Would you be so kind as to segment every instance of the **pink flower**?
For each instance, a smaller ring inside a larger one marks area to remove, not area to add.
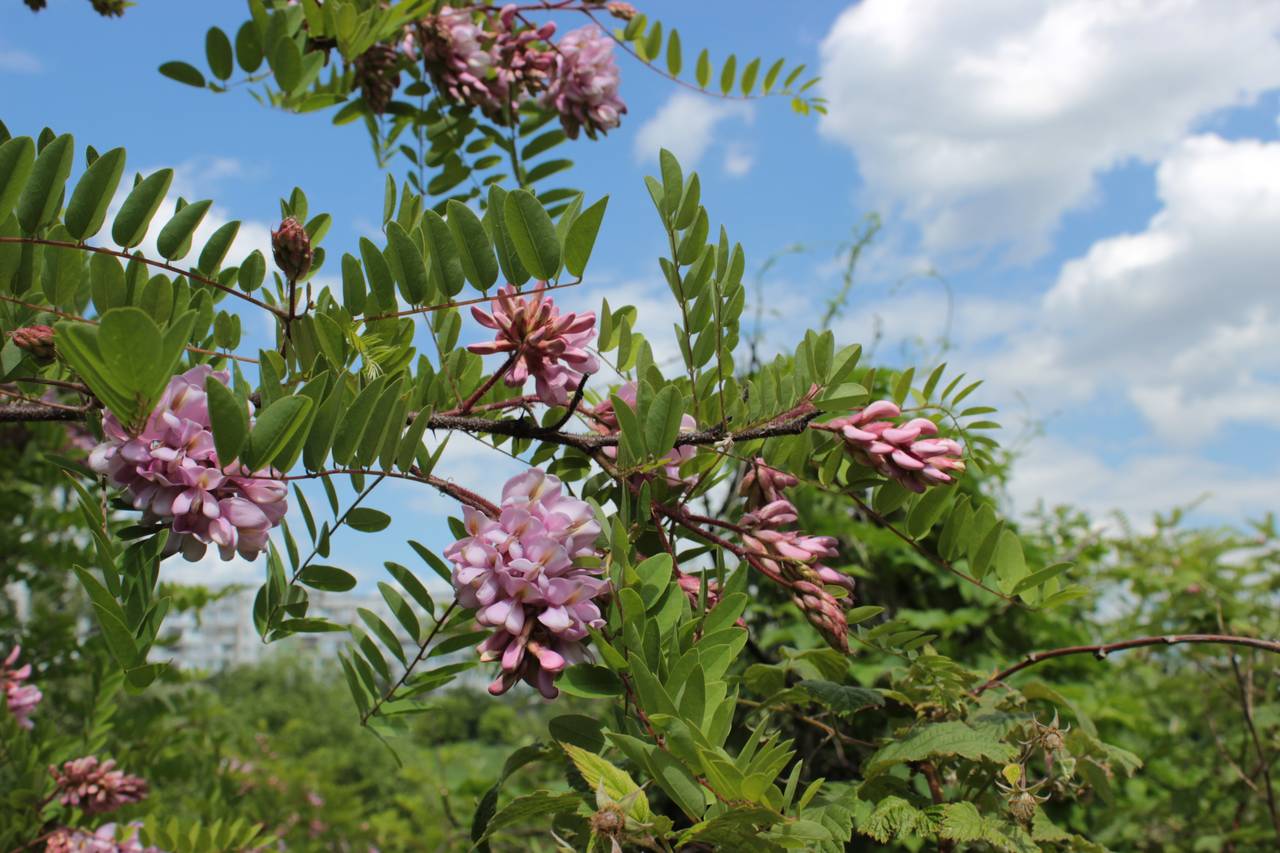
[[[750,506],[761,506],[782,499],[784,489],[793,487],[798,484],[798,477],[768,466],[763,458],[757,457],[750,465],[739,486],[739,494],[747,498]]]
[[[163,853],[158,848],[151,846],[144,848],[138,838],[139,824],[130,824],[123,828],[127,831],[122,838],[117,838],[117,824],[107,822],[94,831],[60,828],[47,838],[45,849],[46,853]]]
[[[558,112],[566,134],[576,139],[581,128],[592,138],[620,125],[620,116],[628,110],[618,95],[619,71],[613,57],[613,41],[598,26],[588,25],[566,34],[556,46],[556,67],[543,100]]]
[[[694,445],[682,445],[674,448],[664,456],[665,463],[663,467],[666,483],[673,488],[682,489],[694,485],[698,479],[697,475],[681,476],[680,467],[696,455],[697,449]],[[591,413],[594,431],[607,435],[617,434],[619,427],[616,414],[611,400],[607,398],[592,409]],[[627,382],[616,389],[612,393],[633,409],[637,407],[637,387],[635,382]],[[680,433],[697,431],[697,423],[693,416],[686,413],[681,416]],[[609,446],[602,449],[609,459],[617,460],[617,446]]]
[[[143,521],[167,524],[172,530],[165,550],[170,554],[180,551],[189,560],[200,560],[209,544],[217,545],[223,560],[229,560],[237,553],[249,560],[266,548],[270,530],[280,523],[287,510],[287,487],[274,469],[250,472],[234,460],[224,466],[216,455],[203,383],[210,374],[226,384],[228,375],[201,364],[172,379],[140,435],[131,437],[111,412],[102,419],[106,439],[90,453],[89,466],[129,492],[135,508],[143,511]]]
[[[449,546],[443,553],[454,565],[452,578],[458,603],[475,610],[477,623],[496,630],[478,648],[483,662],[500,661],[500,673],[489,689],[495,695],[507,692],[518,680],[525,680],[549,699],[559,695],[553,681],[566,666],[586,659],[587,630],[605,625],[595,599],[609,589],[599,567],[580,565],[575,561],[596,555],[595,544],[601,529],[589,504],[563,494],[560,480],[535,468],[514,477],[504,487],[500,515],[496,519],[468,506],[463,513],[468,535]]]
[[[21,727],[30,730],[33,726],[30,717],[42,699],[42,693],[35,685],[22,683],[30,677],[32,669],[30,664],[15,666],[22,647],[16,645],[0,665],[0,687],[3,691],[8,709],[12,712]]]
[[[963,449],[954,439],[936,437],[939,430],[934,422],[926,418],[914,418],[900,425],[884,418],[897,418],[901,416],[900,408],[890,401],[880,400],[856,413],[824,424],[822,428],[839,432],[855,459],[914,492],[922,492],[930,486],[953,482],[953,477],[948,471],[962,472],[965,467],[962,457]]]
[[[60,770],[52,765],[49,769],[58,789],[58,798],[62,805],[79,808],[88,814],[95,814],[113,811],[127,804],[139,802],[147,796],[147,783],[141,778],[116,769],[114,760],[100,762],[96,756],[86,756],[65,762]]]
[[[522,387],[530,375],[534,377],[538,397],[547,405],[566,405],[586,375],[598,370],[597,359],[588,349],[594,335],[595,312],[561,314],[550,297],[544,296],[545,282],[540,282],[527,298],[511,285],[503,286],[492,303],[492,315],[478,306],[472,306],[473,317],[482,325],[498,332],[495,341],[470,345],[467,349],[478,354],[511,353],[513,359],[506,372],[505,383],[512,387]]]
[[[456,102],[471,104],[482,108],[486,113],[501,109],[502,105],[487,80],[494,59],[484,44],[492,38],[476,21],[468,9],[455,9],[447,5],[442,7],[439,13],[422,21],[415,41],[421,46],[423,59],[438,89]]]

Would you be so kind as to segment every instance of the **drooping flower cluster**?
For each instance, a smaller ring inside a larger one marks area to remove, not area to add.
[[[0,687],[3,691],[7,706],[21,727],[29,730],[34,726],[30,717],[44,696],[35,685],[25,682],[30,676],[32,669],[30,663],[20,666],[16,665],[22,648],[16,645],[0,663]]]
[[[588,25],[566,34],[557,45],[556,70],[543,100],[558,112],[566,134],[576,139],[581,128],[591,138],[619,126],[621,115],[628,110],[618,94],[619,72],[613,56],[614,43],[598,26]]]
[[[837,541],[834,537],[807,535],[795,530],[781,529],[799,520],[796,508],[783,494],[783,490],[798,483],[797,478],[767,465],[763,459],[756,458],[739,488],[753,508],[738,521],[743,530],[741,537],[751,563],[764,574],[790,591],[793,600],[813,626],[836,648],[848,651],[847,622],[840,602],[825,586],[839,586],[848,591],[850,603],[854,589],[853,579],[820,561],[838,556]]]
[[[501,353],[510,354],[511,362],[503,378],[508,386],[519,387],[532,375],[539,399],[549,405],[566,405],[586,374],[594,373],[598,368],[598,361],[588,348],[594,335],[595,312],[561,314],[551,298],[544,295],[545,282],[540,282],[536,288],[524,295],[510,284],[501,288],[492,303],[492,315],[478,306],[472,306],[472,315],[481,325],[497,331],[496,340],[470,345],[467,350],[481,355]]]
[[[682,445],[674,448],[663,457],[664,462],[663,471],[666,483],[673,488],[682,489],[694,485],[698,479],[696,475],[681,476],[680,467],[696,455],[697,449],[694,445]],[[616,435],[619,431],[619,423],[611,399],[607,398],[591,409],[591,427],[601,435]],[[612,393],[634,410],[637,404],[637,384],[633,381],[623,384]],[[680,432],[696,431],[697,423],[693,416],[686,413],[681,416]],[[602,449],[609,459],[617,459],[617,446],[608,446]]]
[[[880,400],[853,414],[824,424],[822,428],[839,432],[853,456],[859,461],[914,492],[922,492],[931,486],[953,482],[953,476],[949,472],[962,472],[965,467],[962,457],[963,449],[954,439],[937,437],[939,430],[934,422],[926,418],[913,418],[900,425],[889,419],[901,417],[901,409],[891,401]]]
[[[144,847],[138,837],[139,824],[133,824],[123,827],[126,831],[122,838],[117,838],[118,826],[113,823],[106,823],[93,831],[64,828],[57,829],[46,841],[45,853],[162,853],[159,848],[152,846]]]
[[[519,106],[536,98],[559,113],[567,135],[575,139],[582,128],[592,137],[618,126],[626,107],[618,95],[619,73],[613,54],[613,41],[593,24],[568,33],[557,43],[550,42],[557,28],[551,21],[535,26],[526,24],[513,4],[481,15],[472,10],[447,6],[413,26],[404,37],[401,48],[414,61],[420,56],[437,89],[455,102],[475,106],[496,123],[511,123]]]
[[[454,565],[452,579],[459,604],[475,610],[478,623],[496,630],[478,648],[483,661],[500,661],[501,672],[488,689],[494,696],[504,693],[522,678],[549,699],[559,695],[553,681],[567,665],[585,660],[588,629],[605,625],[595,599],[609,588],[599,568],[579,564],[581,558],[595,556],[600,527],[589,504],[562,493],[560,480],[535,467],[509,480],[504,487],[501,507],[497,519],[471,506],[463,510],[468,536],[447,547],[445,555]]]
[[[144,512],[144,521],[168,524],[172,531],[166,547],[169,553],[180,551],[190,561],[202,558],[209,543],[217,545],[223,559],[231,559],[236,553],[253,560],[266,547],[270,530],[280,522],[287,509],[287,487],[273,468],[251,473],[236,461],[224,466],[216,456],[205,389],[205,378],[212,375],[225,384],[230,377],[203,364],[172,378],[140,435],[129,435],[113,414],[107,413],[103,419],[104,442],[91,451],[89,465],[129,491],[134,507]]]
[[[114,760],[101,761],[95,756],[87,756],[66,761],[61,768],[50,766],[49,771],[56,783],[58,801],[65,806],[79,808],[88,814],[99,814],[113,811],[127,804],[139,802],[147,796],[148,790],[146,781],[117,769]]]

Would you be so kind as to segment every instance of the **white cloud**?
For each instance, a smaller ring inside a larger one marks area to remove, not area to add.
[[[1175,507],[1194,507],[1206,517],[1241,520],[1258,517],[1276,506],[1275,472],[1211,462],[1195,454],[1156,450],[1135,454],[1118,463],[1109,463],[1096,454],[1061,439],[1041,439],[1031,443],[1013,467],[1009,491],[1015,511],[1030,512],[1042,501],[1049,507],[1067,505],[1086,510],[1097,520],[1117,509],[1136,522],[1145,523],[1157,513],[1166,513]]]
[[[717,126],[732,118],[748,123],[753,119],[754,111],[751,105],[741,102],[719,100],[711,97],[681,91],[673,94],[665,104],[638,129],[635,139],[634,151],[637,161],[656,159],[660,148],[668,148],[687,170],[693,168],[715,140]]]
[[[754,155],[747,150],[745,146],[740,143],[735,142],[729,144],[724,157],[724,170],[733,177],[742,177],[749,173],[754,165],[755,160]]]
[[[44,70],[43,65],[37,56],[29,52],[17,49],[0,48],[0,72],[5,72],[19,74],[38,74]]]
[[[1118,392],[1138,409],[1164,443],[1190,447],[1208,441],[1228,422],[1273,427],[1280,421],[1280,345],[1280,289],[1275,286],[1280,264],[1280,162],[1280,144],[1252,140],[1228,141],[1213,135],[1190,137],[1173,149],[1157,170],[1157,192],[1164,205],[1143,231],[1099,240],[1085,255],[1066,264],[1030,322],[1011,324],[1008,344],[979,358],[978,370],[1001,386],[1032,391],[1038,401],[1085,403],[1102,392]]]
[[[217,588],[231,584],[258,585],[265,579],[264,557],[253,563],[237,555],[228,561],[221,560],[216,546],[211,546],[203,558],[192,563],[177,555],[164,561],[160,570],[161,581]]]
[[[1095,174],[1132,158],[1157,159],[1177,143],[1193,122],[1216,109],[1242,104],[1280,83],[1280,4],[1245,0],[970,0],[864,0],[839,16],[822,45],[823,92],[831,101],[821,130],[853,148],[874,202],[902,213],[921,227],[926,246],[941,249],[1009,244],[1025,255],[1041,251],[1062,213],[1092,199]]]

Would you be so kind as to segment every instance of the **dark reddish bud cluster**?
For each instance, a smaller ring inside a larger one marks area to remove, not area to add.
[[[56,353],[54,341],[54,329],[46,325],[35,325],[17,329],[12,333],[11,338],[16,347],[29,353],[38,361],[45,363],[51,362],[54,358]]]
[[[311,268],[313,255],[310,238],[303,226],[292,216],[282,222],[277,230],[272,232],[272,246],[275,262],[288,280],[295,281],[305,275]]]

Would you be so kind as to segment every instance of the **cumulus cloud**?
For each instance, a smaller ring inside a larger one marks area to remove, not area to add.
[[[724,162],[724,170],[733,177],[742,177],[750,172],[755,162],[754,156],[740,143],[730,143],[725,153]]]
[[[741,102],[723,101],[689,92],[679,91],[674,93],[662,107],[640,127],[635,138],[634,150],[637,161],[656,159],[660,148],[666,148],[674,154],[686,169],[692,168],[712,144],[717,127],[726,121],[735,120],[749,123],[755,115],[751,105]]]
[[[1280,232],[1280,143],[1254,140],[1229,141],[1213,134],[1187,137],[1160,163],[1155,180],[1162,207],[1141,232],[1100,239],[1083,256],[1066,263],[1032,321],[1010,326],[1008,344],[981,358],[983,370],[1001,386],[1039,392],[1042,401],[1053,397],[1081,402],[1108,391],[1122,395],[1141,413],[1164,442],[1190,447],[1205,443],[1228,422],[1273,427],[1280,419],[1280,345],[1280,290],[1275,285],[1280,249],[1274,235]]]
[[[1133,158],[1156,160],[1177,144],[1196,120],[1215,110],[1249,102],[1262,91],[1280,85],[1280,4],[1240,0],[971,0],[864,0],[839,16],[822,45],[822,77],[830,111],[820,124],[825,135],[851,146],[874,201],[920,225],[926,246],[937,249],[1007,246],[1028,257],[1042,251],[1062,213],[1093,198],[1096,174]]]

